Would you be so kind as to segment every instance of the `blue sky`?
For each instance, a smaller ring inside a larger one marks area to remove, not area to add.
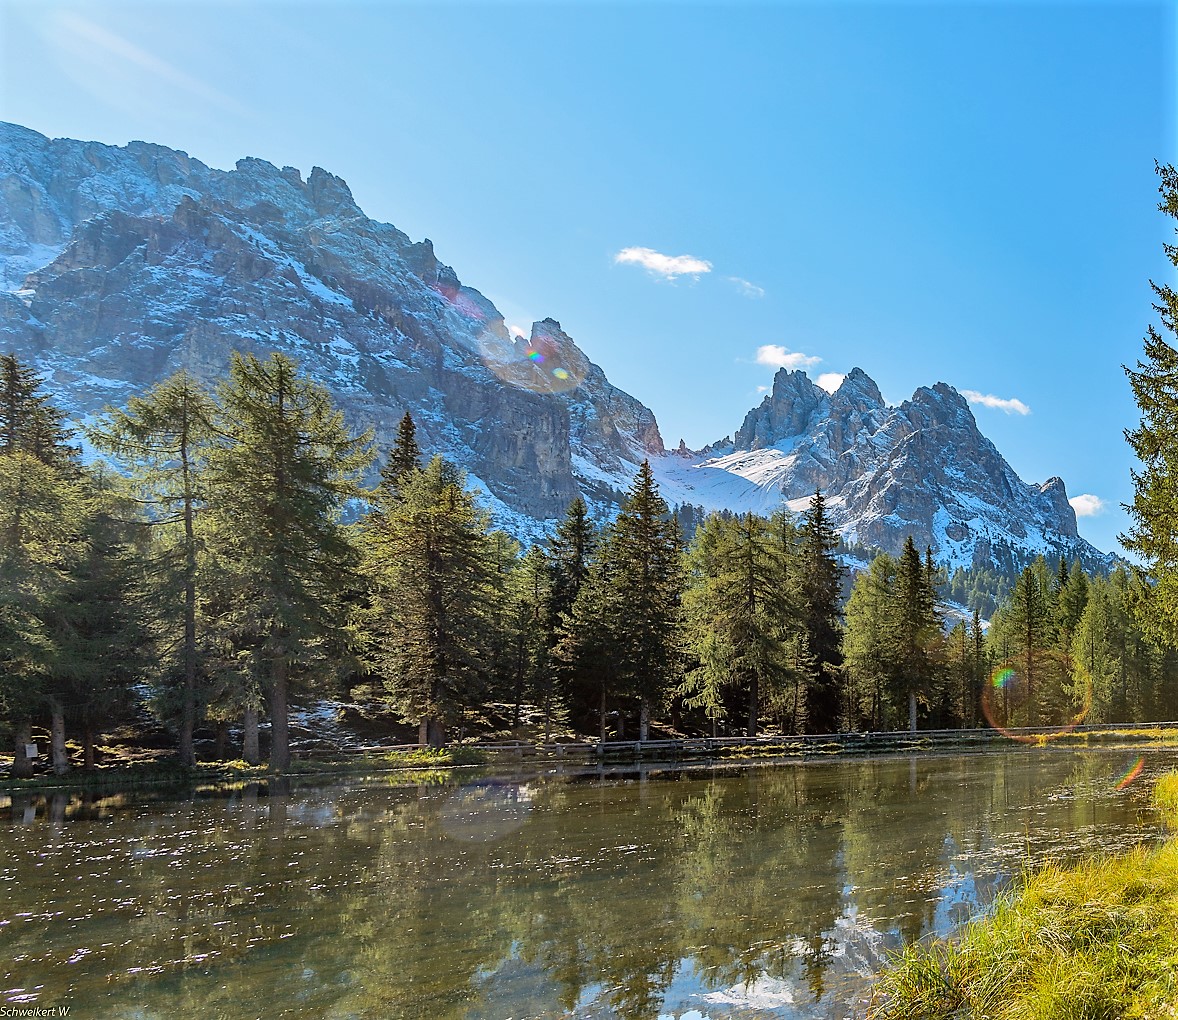
[[[975,395],[978,424],[1028,482],[1062,475],[1071,496],[1092,495],[1106,508],[1080,521],[1082,535],[1113,549],[1132,493],[1123,430],[1138,417],[1120,366],[1136,360],[1151,312],[1148,280],[1168,273],[1161,246],[1173,229],[1157,211],[1153,160],[1175,161],[1176,24],[1174,3],[553,3],[227,2],[73,3],[0,1],[0,116],[45,133],[121,144],[136,138],[180,148],[218,168],[249,154],[307,171],[317,164],[345,178],[366,213],[434,241],[438,254],[520,326],[554,316],[613,381],[654,408],[668,445],[701,446],[733,432],[770,383],[776,362],[836,376],[860,365],[894,403],[941,379]]]

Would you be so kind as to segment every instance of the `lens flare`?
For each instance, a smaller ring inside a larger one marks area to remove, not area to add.
[[[982,712],[992,728],[1013,740],[1025,743],[1040,743],[1057,738],[1072,731],[1082,723],[1092,708],[1092,691],[1090,679],[1084,682],[1079,690],[1073,692],[1073,698],[1078,696],[1080,704],[1052,710],[1040,704],[1031,705],[1031,697],[1038,701],[1039,690],[1032,691],[1021,673],[1011,664],[1003,663],[994,670],[982,690],[981,704]],[[1035,733],[1019,733],[1019,729],[1025,727],[1035,728]]]
[[[1144,768],[1144,757],[1139,757],[1136,761],[1120,778],[1116,785],[1116,789],[1120,791],[1124,790],[1136,780],[1141,774]]]
[[[506,384],[540,393],[559,393],[573,390],[583,382],[591,367],[589,361],[554,320],[544,320],[534,324],[530,338],[518,337],[506,339],[485,328],[480,337],[481,354],[487,367]]]

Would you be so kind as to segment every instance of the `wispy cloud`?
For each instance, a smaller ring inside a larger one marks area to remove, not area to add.
[[[243,114],[249,112],[239,102],[205,82],[174,66],[158,56],[139,47],[124,37],[72,12],[60,11],[55,14],[55,23],[59,31],[59,39],[70,49],[81,52],[89,62],[105,59],[109,73],[111,63],[135,70],[147,76],[141,83],[153,88],[165,83],[205,103],[236,114]]]
[[[755,389],[756,393],[760,394],[768,392],[770,389],[770,387],[766,385],[758,385]]]
[[[1104,500],[1094,494],[1081,494],[1068,499],[1077,517],[1088,517],[1101,515],[1106,509],[1106,504]]]
[[[667,280],[673,280],[682,275],[698,276],[712,271],[712,263],[690,255],[667,255],[652,249],[643,247],[629,247],[621,250],[613,257],[616,264],[633,264],[638,265]]]
[[[742,296],[754,299],[764,298],[766,293],[765,289],[749,281],[738,277],[731,276],[727,278],[737,289]]]
[[[777,368],[797,369],[811,367],[821,362],[822,358],[791,351],[780,345],[763,345],[758,348],[756,354],[756,363]]]
[[[1002,398],[994,395],[984,394],[971,390],[960,390],[961,393],[969,403],[1000,410],[1007,414],[1029,415],[1032,411],[1029,406],[1017,398]]]
[[[526,339],[530,338],[531,333],[529,329],[526,329],[514,323],[510,323],[507,327],[510,334],[516,336]]]
[[[845,378],[845,374],[835,373],[822,373],[816,378],[815,383],[821,388],[831,393],[835,392],[842,383]]]

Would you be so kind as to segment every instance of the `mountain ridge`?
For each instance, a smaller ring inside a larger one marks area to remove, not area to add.
[[[526,338],[513,337],[493,303],[439,260],[429,239],[414,242],[394,226],[367,218],[342,179],[317,166],[308,174],[246,156],[231,170],[215,170],[182,152],[142,141],[120,146],[47,137],[17,125],[0,123],[0,344],[35,364],[70,414],[82,421],[183,366],[206,378],[220,374],[232,350],[284,350],[330,388],[356,425],[373,427],[385,446],[405,410],[417,418],[424,448],[458,461],[485,494],[499,523],[526,539],[541,538],[575,495],[583,496],[604,517],[640,462],[648,457],[669,501],[735,511],[801,507],[816,487],[825,491],[835,524],[847,537],[894,552],[907,533],[953,565],[985,564],[996,549],[1078,556],[1088,565],[1109,558],[1079,537],[1061,479],[1027,486],[979,431],[965,400],[945,382],[921,388],[898,407],[887,407],[873,379],[856,367],[830,395],[801,372],[778,371],[771,390],[731,436],[700,451],[666,451],[654,412],[612,384],[553,317],[537,321]]]

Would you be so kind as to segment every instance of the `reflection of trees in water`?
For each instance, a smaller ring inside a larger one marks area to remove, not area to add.
[[[504,1017],[655,1017],[682,967],[707,991],[722,993],[774,978],[803,1000],[838,997],[843,976],[878,948],[878,931],[913,939],[947,914],[946,901],[985,902],[993,891],[967,875],[976,858],[1007,859],[1016,874],[1024,863],[1022,831],[1091,823],[1093,807],[1071,793],[1099,787],[1102,767],[1027,751],[1015,757],[885,759],[721,774],[683,773],[665,781],[544,782],[299,791],[287,797],[247,787],[225,801],[189,800],[144,813],[112,839],[93,804],[94,821],[69,822],[73,806],[38,805],[38,824],[12,830],[9,872],[23,900],[87,918],[63,936],[39,925],[10,926],[0,934],[4,957],[24,955],[51,988],[68,972],[80,998],[134,995],[147,1016],[226,1015],[298,1007],[307,1015],[492,1020]],[[94,947],[92,957],[74,966],[64,962],[79,944]],[[89,872],[98,876],[98,885],[74,884]],[[1101,824],[1116,819],[1100,807]]]

